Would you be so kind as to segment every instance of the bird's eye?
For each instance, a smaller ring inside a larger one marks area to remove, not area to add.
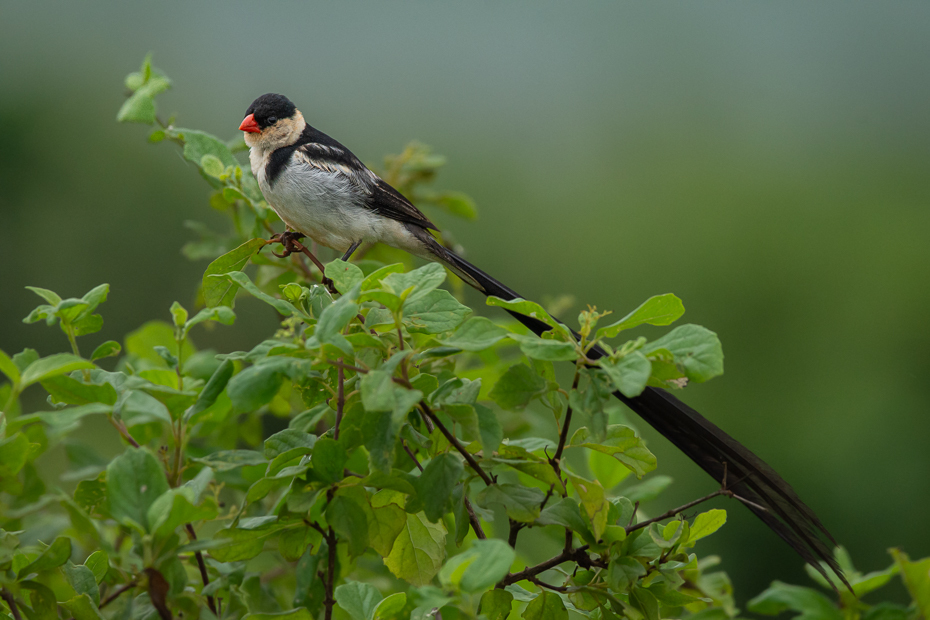
[[[276,123],[277,119],[278,121],[277,117],[273,116],[271,116],[267,118],[267,123],[270,125]]]

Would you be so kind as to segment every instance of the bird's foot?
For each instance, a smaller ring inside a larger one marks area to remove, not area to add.
[[[293,253],[302,251],[302,245],[298,242],[306,236],[302,233],[294,231],[288,231],[281,233],[277,233],[268,240],[272,243],[281,243],[285,251],[281,254],[271,251],[274,255],[280,258],[285,258]]]

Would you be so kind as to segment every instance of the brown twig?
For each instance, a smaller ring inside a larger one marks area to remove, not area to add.
[[[497,586],[502,587],[528,579],[557,566],[567,561],[574,561],[584,565],[591,565],[590,560],[585,552],[589,545],[585,545],[573,550],[565,550],[557,556],[531,567],[528,567],[516,573],[508,574]]]
[[[345,381],[344,370],[341,366],[337,368],[338,376],[337,399],[336,416],[334,430],[334,439],[339,440],[339,435],[340,425],[343,416],[345,403],[344,384]],[[340,357],[340,362],[343,360]]]
[[[112,602],[122,594],[127,591],[133,588],[137,585],[134,579],[118,589],[100,603],[97,609],[101,609],[106,606]]]
[[[11,592],[4,586],[0,591],[0,597],[6,602],[10,609],[13,616],[14,620],[22,620],[22,617],[16,604],[13,596]]]
[[[325,620],[331,620],[335,601],[334,597],[335,569],[336,551],[336,537],[334,532],[330,526],[327,538],[328,550],[328,558],[327,579],[324,583],[325,591],[325,598],[324,600],[325,612],[324,616]]]
[[[416,457],[414,453],[407,444],[405,440],[402,440],[402,445],[404,449],[413,461],[417,468],[423,473],[424,469]]]
[[[461,443],[441,422],[425,401],[420,401],[419,405],[426,416],[427,416],[446,438],[464,458],[469,465],[482,479],[488,486],[494,484],[494,481],[487,472],[482,469],[473,456],[465,448]]]
[[[734,495],[733,492],[725,487],[721,488],[705,496],[668,511],[657,517],[629,526],[625,527],[627,534],[652,524],[677,515],[694,506],[718,496],[724,495],[741,499]]]
[[[107,415],[108,419],[112,425],[116,428],[119,433],[124,440],[135,448],[139,448],[140,444],[130,435],[124,423],[115,419],[112,415]]]
[[[203,556],[200,551],[195,551],[194,555],[196,559],[204,588],[210,584],[207,569]],[[219,615],[214,597],[211,595],[207,595],[208,606],[213,614],[218,617]],[[185,527],[188,535],[191,541],[196,541],[197,539],[195,531],[191,523],[187,523]]]
[[[561,480],[561,469],[560,462],[570,427],[573,411],[571,405],[567,406],[563,425],[559,437],[559,441],[555,455],[549,459],[549,461],[559,479]],[[581,366],[577,366],[575,374],[573,379],[572,390],[577,389],[580,377],[580,370]]]
[[[559,592],[566,592],[569,588],[565,586],[557,586],[544,582],[540,580],[535,577],[529,577],[527,580],[542,588],[544,588]]]
[[[467,496],[463,498],[464,505],[469,515],[469,519],[477,537],[482,540],[486,540],[486,536],[480,524],[480,521],[473,508]]]

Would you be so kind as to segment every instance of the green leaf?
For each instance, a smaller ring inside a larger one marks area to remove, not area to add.
[[[340,333],[358,313],[359,307],[349,295],[344,295],[324,309],[320,316],[314,334],[320,343],[331,344],[339,348],[349,355],[353,354],[352,348]]]
[[[256,238],[250,240],[212,261],[204,273],[202,283],[204,302],[207,307],[226,306],[233,307],[235,295],[239,287],[237,283],[231,280],[212,276],[217,276],[242,269],[253,255],[266,245],[266,240]]]
[[[292,610],[273,613],[250,613],[245,615],[242,620],[314,620],[310,612],[306,607],[300,607]]]
[[[60,604],[72,615],[75,620],[105,620],[103,616],[89,595],[85,593],[77,596]]]
[[[309,454],[314,447],[317,439],[314,435],[294,429],[285,429],[269,437],[264,443],[264,456],[270,460],[285,454],[292,456],[300,454]]]
[[[192,327],[203,322],[210,320],[218,322],[225,325],[233,325],[235,321],[236,316],[233,310],[227,306],[221,306],[206,308],[200,311],[192,318],[183,325],[183,336],[186,337]]]
[[[219,562],[236,562],[250,559],[261,553],[264,545],[264,539],[269,536],[269,532],[231,528],[219,531],[214,536],[214,541],[223,545],[209,550],[210,555]]]
[[[646,574],[646,569],[639,561],[632,557],[622,557],[611,561],[608,568],[607,581],[613,591],[624,593],[629,591],[632,585],[636,583],[638,579]]]
[[[590,481],[575,475],[565,472],[581,501],[582,506],[592,525],[594,537],[599,540],[607,527],[610,504],[606,499],[604,489],[598,481]]]
[[[585,447],[611,456],[625,465],[640,478],[656,468],[656,458],[645,446],[641,439],[637,437],[634,430],[624,425],[609,425],[606,436],[601,442],[594,441],[588,428],[584,426],[575,432],[569,443],[569,447]]]
[[[183,154],[188,161],[200,165],[205,155],[211,155],[219,159],[224,167],[238,165],[237,161],[225,143],[212,135],[201,131],[180,128],[176,130],[179,137],[185,142]]]
[[[629,468],[620,464],[617,460],[606,454],[594,450],[588,451],[588,466],[593,478],[599,480],[607,491],[612,489],[626,479],[631,472]]]
[[[406,273],[400,272],[389,274],[382,281],[382,286],[399,296],[412,287],[414,289],[408,293],[405,299],[405,312],[411,303],[422,298],[435,289],[445,280],[446,274],[445,268],[439,263],[432,262]]]
[[[546,381],[532,369],[524,364],[517,364],[512,366],[503,374],[489,394],[489,397],[504,409],[523,409],[533,398],[546,392]]]
[[[474,408],[478,418],[479,432],[483,450],[485,456],[490,456],[499,449],[500,444],[503,439],[503,430],[501,424],[493,410],[477,403]]]
[[[403,592],[398,592],[388,596],[377,605],[372,616],[372,620],[385,620],[394,618],[405,608],[407,600],[407,595]]]
[[[432,522],[438,521],[447,511],[447,506],[453,489],[464,472],[464,465],[458,457],[450,453],[444,453],[433,458],[427,465],[421,475],[417,480],[417,494],[423,503],[423,509],[428,519]]]
[[[747,607],[750,612],[766,615],[776,615],[788,610],[798,612],[797,619],[804,620],[842,620],[843,614],[829,599],[813,589],[786,584],[775,580],[770,587],[758,596],[749,601]]]
[[[70,539],[66,537],[60,536],[55,539],[37,558],[17,571],[17,577],[21,579],[27,575],[34,573],[38,573],[56,568],[63,565],[70,558],[72,551],[72,544]]]
[[[383,598],[379,591],[372,584],[351,581],[335,588],[334,597],[340,608],[351,616],[352,620],[371,620],[376,608]]]
[[[613,387],[629,398],[639,396],[645,388],[652,372],[652,363],[638,350],[629,353],[618,359],[603,358],[599,360],[600,366],[611,380]]]
[[[231,360],[225,359],[216,369],[200,393],[195,403],[185,412],[183,420],[186,424],[196,423],[199,415],[211,407],[226,387],[234,371],[234,365]]]
[[[239,467],[259,465],[266,465],[268,461],[260,452],[249,450],[226,450],[212,453],[204,457],[191,459],[194,461],[207,466],[218,472],[228,471]]]
[[[115,341],[107,341],[96,347],[91,356],[91,361],[96,361],[96,360],[118,355],[121,351],[121,345]]]
[[[132,526],[148,531],[148,511],[153,502],[169,488],[163,469],[155,457],[143,449],[130,448],[110,462],[107,468],[107,497],[110,514],[119,522],[125,525]]]
[[[523,335],[510,333],[509,337],[518,343],[522,352],[529,358],[547,361],[574,361],[578,356],[576,345],[572,342],[541,338],[534,335]]]
[[[646,354],[659,349],[666,349],[672,353],[677,364],[681,366],[688,379],[695,382],[703,382],[723,373],[723,357],[722,346],[716,334],[700,326],[688,324],[676,328],[661,338],[646,345],[642,350]]]
[[[322,437],[316,441],[312,451],[311,463],[316,474],[325,482],[331,484],[338,482],[343,479],[344,470],[348,457],[345,448],[339,443],[330,437]]]
[[[100,596],[98,585],[94,573],[87,566],[74,564],[69,561],[62,567],[63,571],[71,586],[78,595],[85,594],[89,595],[95,604],[99,604]]]
[[[56,401],[70,404],[81,405],[92,403],[102,403],[113,406],[117,399],[117,392],[110,383],[99,385],[83,383],[67,375],[60,375],[41,381],[42,386]]]
[[[492,589],[482,595],[479,609],[481,614],[489,620],[506,620],[512,611],[513,595],[509,591],[498,589]]]
[[[616,337],[620,331],[632,328],[642,324],[660,325],[668,325],[680,318],[684,312],[684,308],[680,299],[672,294],[651,297],[632,312],[613,324],[599,328],[594,336],[596,340]]]
[[[166,537],[173,533],[177,527],[184,524],[202,520],[210,520],[216,518],[218,511],[215,501],[211,498],[199,505],[194,491],[188,487],[184,487],[169,490],[155,500],[150,507],[147,513],[147,517],[152,533],[160,537]],[[212,471],[207,468],[205,470],[212,478]]]
[[[427,585],[440,570],[445,554],[445,540],[446,530],[442,522],[431,524],[423,513],[407,514],[406,525],[397,538],[390,554],[384,559],[384,563],[394,576],[404,580],[417,587]]]
[[[565,326],[549,315],[549,313],[538,304],[534,302],[522,299],[507,300],[494,296],[489,296],[486,301],[487,305],[492,306],[501,307],[526,316],[537,319],[557,329],[570,338],[570,334]]]
[[[384,558],[389,555],[397,537],[406,525],[406,514],[400,505],[382,500],[388,497],[401,496],[398,492],[389,490],[381,490],[371,498],[372,516],[368,523],[368,536],[371,547]]]
[[[94,552],[85,560],[84,565],[90,569],[93,574],[97,584],[100,584],[106,576],[109,568],[109,559],[107,553],[101,549]]]
[[[362,270],[354,264],[337,259],[329,263],[325,267],[325,276],[332,280],[336,288],[340,293],[345,294],[349,292],[355,285],[363,281],[364,277]]]
[[[55,593],[51,589],[36,581],[24,581],[19,584],[22,588],[30,591],[30,599],[32,610],[32,615],[26,612],[27,617],[31,620],[58,620],[59,617]]]
[[[248,368],[228,380],[227,393],[234,406],[241,411],[254,411],[269,403],[277,393],[289,368],[294,362],[293,358],[279,357],[272,357],[264,360]]]
[[[9,437],[0,440],[0,480],[11,479],[24,467],[28,459],[30,448],[30,442],[24,433],[18,432]]]
[[[507,336],[511,332],[495,324],[485,317],[471,317],[448,336],[437,338],[438,342],[446,346],[469,351],[481,351],[492,346]]]
[[[161,346],[166,348],[173,356],[178,357],[178,347],[175,337],[175,328],[165,321],[148,321],[138,329],[127,335],[125,339],[125,348],[127,353],[136,356],[153,363],[161,368],[167,368],[167,362],[156,352],[155,347]],[[181,347],[182,359],[189,360],[196,352],[190,341],[185,341]]]
[[[553,504],[548,505],[540,514],[535,523],[546,525],[558,525],[566,527],[582,536],[589,544],[595,542],[593,535],[582,517],[579,504],[572,498],[565,498]]]
[[[95,368],[93,363],[71,354],[59,353],[38,360],[30,364],[22,373],[20,385],[24,388],[32,384],[55,376],[69,373],[76,370]]]
[[[695,519],[693,524],[690,529],[690,534],[688,542],[694,542],[713,533],[725,524],[727,516],[726,511],[721,509],[712,509],[712,510],[699,514]]]
[[[15,384],[20,381],[20,372],[16,365],[6,353],[0,350],[0,371],[9,379],[11,383]]]
[[[642,503],[653,500],[666,489],[673,481],[671,477],[662,475],[656,475],[640,483],[627,488],[623,489],[623,496],[634,502],[638,501]]]
[[[25,288],[33,292],[44,299],[46,301],[52,306],[56,306],[61,303],[62,299],[58,294],[48,289],[36,287],[26,286]]]
[[[568,620],[569,617],[568,612],[562,600],[557,593],[546,590],[542,590],[527,606],[523,613],[522,618],[525,620]]]
[[[362,554],[369,546],[368,531],[368,521],[366,513],[370,511],[364,490],[358,487],[346,487],[339,490],[326,507],[325,511],[327,523],[344,539],[348,541],[349,552],[352,557],[356,557]]]
[[[172,315],[173,321],[175,326],[181,328],[187,322],[189,315],[186,309],[178,302],[174,301],[170,307],[169,310]]]
[[[208,153],[203,156],[200,161],[199,164],[202,171],[209,176],[216,178],[221,177],[225,169],[221,160],[214,155]]]
[[[896,564],[900,567],[902,578],[916,606],[924,618],[930,618],[930,557],[912,563],[906,554],[898,549],[890,549]]]
[[[435,289],[412,301],[408,299],[403,308],[403,321],[410,333],[437,334],[453,330],[464,321],[467,316],[472,312],[470,308],[459,303],[449,292],[442,289]]]
[[[479,505],[486,507],[494,503],[498,503],[504,506],[509,517],[516,521],[531,523],[540,515],[540,505],[545,495],[540,489],[509,483],[499,483],[485,488],[479,494],[476,499]]]
[[[479,592],[493,586],[507,575],[515,559],[515,550],[504,541],[499,539],[475,540],[471,547],[462,553],[451,558],[439,573],[440,583],[459,588],[462,592],[472,593]]]

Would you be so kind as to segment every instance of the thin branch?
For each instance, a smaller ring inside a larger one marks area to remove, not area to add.
[[[136,441],[129,433],[124,423],[115,419],[112,415],[107,415],[108,419],[113,426],[114,426],[125,441],[134,447],[139,448],[140,446]]]
[[[527,525],[509,518],[509,527],[510,525],[508,540],[508,544],[513,548],[515,548],[519,532]]]
[[[557,475],[561,480],[561,471],[560,462],[570,427],[573,409],[569,404],[566,410],[563,426],[560,433],[558,446],[555,455],[550,460],[551,465],[555,470]],[[572,390],[577,389],[580,377],[580,366],[576,366],[576,371],[573,379]]]
[[[325,598],[324,600],[325,612],[324,616],[325,620],[331,620],[335,601],[334,597],[335,569],[336,553],[336,537],[334,532],[330,526],[327,538],[328,548],[328,558],[327,579],[324,583],[325,589]]]
[[[200,551],[195,551],[195,555],[204,588],[210,584],[207,569],[203,556]],[[212,595],[207,595],[208,606],[215,616],[219,617],[215,599]],[[187,523],[185,527],[188,535],[191,541],[196,541],[197,539],[195,531],[191,523]]]
[[[402,440],[402,445],[404,449],[413,461],[417,468],[422,472],[424,469],[416,457],[414,453],[407,444],[405,440]]]
[[[138,584],[133,580],[118,589],[112,594],[102,601],[98,607],[99,610],[103,608],[112,602],[122,594],[127,591],[132,589]]]
[[[22,616],[21,616],[12,593],[4,586],[0,591],[0,596],[8,605],[15,620],[22,620]]]
[[[627,526],[625,529],[628,534],[636,530],[677,515],[694,506],[718,496],[726,495],[734,498],[734,493],[725,487],[721,488],[705,496],[668,511],[659,516],[642,522],[635,525]]]
[[[566,592],[569,588],[566,586],[557,586],[549,584],[538,579],[534,577],[529,577],[527,580],[542,588],[544,588],[559,592]]]
[[[343,367],[338,367],[338,374],[337,403],[334,431],[334,439],[339,440],[339,435],[340,425],[343,416],[345,403],[344,385],[345,379]]]
[[[480,521],[473,508],[467,496],[463,498],[463,499],[466,510],[468,512],[470,521],[473,529],[477,537],[482,540],[486,540],[486,536],[480,524]]]
[[[494,484],[494,480],[482,469],[473,456],[465,448],[461,443],[441,422],[425,401],[420,401],[419,405],[425,414],[455,448],[465,459],[469,465],[482,479],[488,486]]]
[[[588,545],[584,545],[574,550],[565,550],[557,556],[534,566],[526,568],[516,573],[508,574],[497,586],[502,587],[528,579],[568,561],[574,561],[580,564],[591,564],[590,560],[585,552],[588,548]]]

